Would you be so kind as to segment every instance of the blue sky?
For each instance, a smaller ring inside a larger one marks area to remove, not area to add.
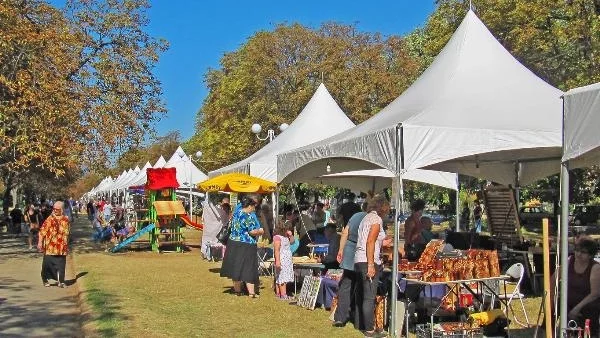
[[[203,81],[203,76],[209,68],[218,68],[220,59],[225,53],[237,50],[250,37],[257,31],[273,29],[277,24],[284,23],[292,24],[297,22],[311,28],[317,28],[324,22],[332,21],[345,24],[355,24],[358,30],[371,33],[380,32],[383,36],[402,35],[424,25],[426,18],[434,11],[434,0],[377,0],[371,1],[337,0],[305,1],[265,0],[244,1],[162,0],[149,0],[152,6],[148,13],[150,21],[148,31],[154,37],[167,39],[170,45],[169,50],[162,55],[154,72],[161,82],[168,113],[156,126],[159,135],[165,135],[168,131],[179,130],[183,140],[190,138],[194,133],[196,115],[208,93]],[[65,0],[50,0],[50,2],[60,7],[64,6]]]
[[[385,36],[405,34],[422,25],[434,9],[434,0],[356,1],[329,0],[315,1],[311,0],[299,1],[270,0],[236,1],[151,0],[152,7],[149,11],[149,31],[153,36],[167,39],[170,44],[169,50],[163,54],[155,71],[163,86],[164,96],[169,114],[158,123],[157,128],[159,135],[163,135],[172,130],[178,130],[184,140],[193,135],[196,114],[207,94],[207,89],[203,82],[203,77],[209,67],[218,68],[220,60],[224,53],[235,51],[250,37],[256,32],[262,30],[272,30],[277,24],[298,22],[306,26],[315,28],[320,26],[322,22],[332,21],[348,24],[356,24],[358,30],[366,32],[378,32]]]

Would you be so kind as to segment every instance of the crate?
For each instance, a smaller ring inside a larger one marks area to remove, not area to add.
[[[481,327],[478,328],[460,329],[453,331],[446,331],[438,330],[434,329],[433,336],[431,331],[430,324],[429,323],[425,324],[416,324],[416,337],[419,338],[477,338],[483,338],[483,332]]]

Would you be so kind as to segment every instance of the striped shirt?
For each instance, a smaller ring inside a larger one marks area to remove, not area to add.
[[[370,230],[372,225],[377,224],[380,226],[379,233],[377,239],[375,243],[374,258],[374,264],[381,265],[380,251],[385,235],[382,224],[383,223],[381,217],[379,217],[375,211],[370,211],[362,220],[359,227],[358,234],[358,238],[356,246],[356,251],[354,259],[354,263],[367,263],[366,248],[367,241]]]

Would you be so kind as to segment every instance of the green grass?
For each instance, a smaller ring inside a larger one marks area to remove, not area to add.
[[[83,253],[77,255],[77,272],[88,272],[83,278],[86,301],[97,314],[93,317],[93,325],[97,327],[100,335],[110,337],[282,337],[326,336],[333,337],[361,336],[351,325],[341,329],[332,327],[328,319],[329,313],[322,309],[308,310],[276,300],[270,288],[272,278],[262,277],[261,298],[237,297],[227,292],[231,285],[230,280],[219,277],[220,263],[203,261],[200,257],[199,250],[190,252],[161,254],[149,252],[131,252],[119,254],[97,253]],[[196,242],[191,232],[187,238],[189,243]]]
[[[201,259],[197,247],[192,252],[176,253],[131,252],[112,254],[87,250],[76,254],[76,273],[88,272],[81,279],[85,300],[95,314],[91,318],[91,325],[97,328],[98,334],[104,337],[325,337],[358,337],[363,336],[349,324],[344,328],[333,328],[328,318],[330,313],[322,309],[308,310],[275,299],[270,288],[272,278],[262,277],[261,298],[236,297],[227,292],[231,285],[230,280],[219,277],[220,263],[208,262]],[[526,308],[531,321],[535,321],[541,298],[530,298],[525,300]],[[186,239],[189,244],[200,243],[199,232],[187,231]],[[515,334],[530,336],[529,331],[519,330]],[[520,307],[515,302],[515,311],[522,318]],[[511,327],[518,328],[514,321]]]
[[[92,311],[92,320],[97,332],[104,337],[116,337],[121,330],[124,323],[123,319],[126,318],[120,313],[120,309],[116,300],[116,297],[108,293],[101,288],[102,281],[94,276],[85,277],[83,298]]]

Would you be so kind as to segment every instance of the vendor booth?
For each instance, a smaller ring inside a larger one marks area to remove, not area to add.
[[[324,174],[327,168],[333,173],[345,171],[382,168],[392,171],[399,179],[395,190],[402,194],[402,179],[407,170],[422,168],[454,172],[487,179],[497,183],[519,185],[558,172],[561,143],[561,91],[546,83],[521,64],[499,43],[474,13],[469,11],[447,44],[423,74],[401,95],[379,113],[352,129],[330,138],[278,156],[278,180],[283,183],[301,182]],[[396,324],[396,302],[392,302],[392,316],[391,334],[397,337],[399,328]],[[399,234],[395,232],[393,245],[398,246]],[[395,254],[393,270],[397,269],[397,258]],[[392,299],[397,294],[392,287]],[[394,285],[398,275],[393,273]]]

